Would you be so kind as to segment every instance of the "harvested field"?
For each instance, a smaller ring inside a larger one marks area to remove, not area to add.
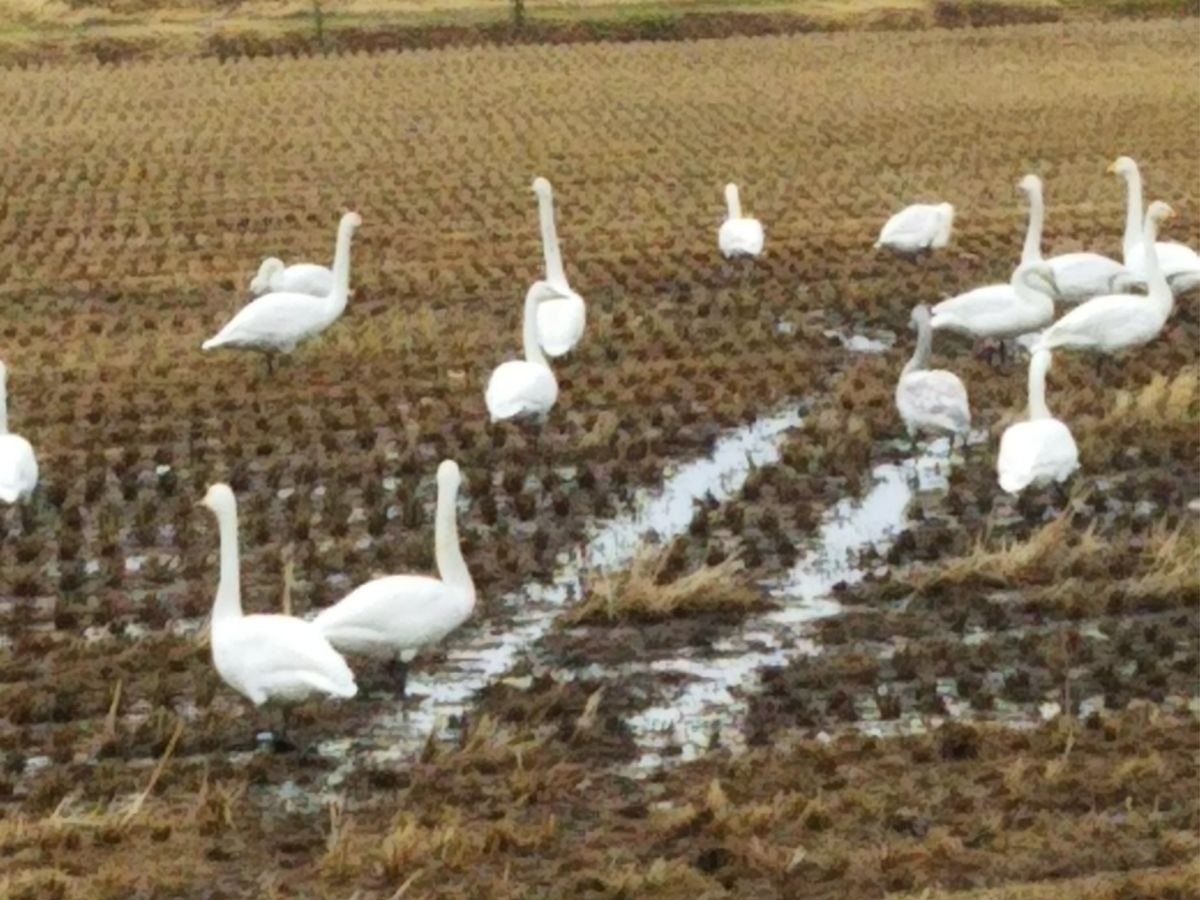
[[[938,337],[936,360],[967,382],[979,438],[949,458],[938,444],[912,455],[891,398],[911,346],[910,307],[1010,275],[1027,215],[1015,182],[1030,170],[1047,180],[1046,253],[1086,248],[1119,258],[1125,190],[1104,168],[1120,153],[1140,161],[1149,199],[1166,198],[1178,213],[1163,238],[1200,246],[1200,154],[1182,119],[1200,107],[1194,28],[1151,22],[735,39],[698,44],[543,46],[290,59],[177,61],[5,71],[0,92],[0,298],[10,427],[37,447],[42,482],[32,503],[0,508],[0,892],[13,896],[597,897],[1190,896],[1196,893],[1200,588],[1200,319],[1195,292],[1182,297],[1158,340],[1100,372],[1087,357],[1056,354],[1047,400],[1078,440],[1082,466],[1066,502],[1049,489],[1010,499],[995,483],[996,442],[1025,407],[1025,364],[990,365],[961,340]],[[305,616],[378,573],[432,570],[433,470],[448,456],[464,470],[461,534],[481,600],[469,625],[416,662],[405,701],[373,663],[359,669],[359,698],[301,706],[292,722],[297,754],[256,751],[261,716],[216,677],[203,633],[216,581],[216,528],[196,504],[211,481],[228,480],[241,501],[242,586],[248,611],[279,610],[289,564],[291,608]],[[520,353],[521,297],[542,269],[532,177],[551,179],[568,274],[589,305],[584,341],[555,367],[560,395],[545,427],[488,422],[482,391],[493,366]],[[341,210],[360,212],[346,316],[268,375],[259,357],[198,350],[244,301],[262,257],[328,262]],[[913,200],[949,200],[959,210],[951,246],[916,262],[870,249],[887,214]],[[764,257],[724,263],[714,245],[727,180],[768,231]],[[700,603],[677,585],[708,573]],[[655,581],[685,599],[656,604]]]

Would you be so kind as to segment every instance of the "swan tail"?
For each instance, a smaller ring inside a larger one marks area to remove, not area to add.
[[[0,501],[10,504],[14,503],[20,498],[21,494],[20,489],[9,485],[0,485]]]
[[[219,334],[218,336],[211,338],[204,341],[201,346],[202,351],[207,351],[219,348],[224,343]]]

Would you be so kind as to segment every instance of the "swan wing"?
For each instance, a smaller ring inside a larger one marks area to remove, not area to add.
[[[279,292],[265,295],[246,305],[212,338],[204,342],[202,349],[212,349],[223,346],[263,347],[277,349],[289,349],[301,340],[320,331],[329,324],[323,299],[304,294]]]
[[[741,218],[725,220],[719,229],[718,242],[721,253],[727,258],[744,255],[757,256],[761,254],[765,240],[765,234],[762,224],[756,219]]]
[[[1018,493],[1031,484],[1049,480],[1063,481],[1078,468],[1078,450],[1072,434],[1065,424],[1055,418],[1018,423],[1008,428],[1002,436],[997,461],[998,480],[1003,490],[1009,493]]]
[[[1129,274],[1124,266],[1114,260],[1098,254],[1080,252],[1059,255],[1046,261],[1052,268],[1059,291],[1059,296],[1064,300],[1080,300],[1109,293],[1114,279]]]
[[[311,296],[326,297],[333,292],[333,276],[330,269],[321,265],[302,263],[289,266],[272,280],[272,289],[277,292],[306,294]]]
[[[360,586],[335,604],[322,611],[312,622],[335,647],[350,652],[386,653],[416,648],[439,641],[463,622],[471,610],[464,593],[435,578],[425,576],[397,575],[375,579]]]
[[[898,386],[896,400],[902,416],[911,427],[932,428],[958,433],[968,432],[970,425],[970,413],[968,396],[965,386],[957,376],[947,370],[924,370],[903,376]]]
[[[573,291],[570,296],[558,299],[544,300],[538,305],[537,318],[539,342],[546,354],[552,357],[562,356],[571,350],[578,342],[582,336],[585,323],[585,307],[582,298]]]
[[[33,448],[25,438],[14,434],[2,434],[0,438],[0,500],[10,504],[30,494],[36,486],[38,478],[38,468]]]
[[[1057,347],[1072,347],[1078,349],[1110,350],[1139,345],[1153,339],[1161,330],[1163,323],[1147,297],[1136,295],[1110,295],[1094,298],[1072,309],[1044,332],[1038,346],[1051,349]]]
[[[557,399],[557,384],[552,373],[543,366],[521,360],[505,362],[492,372],[485,393],[485,402],[493,421],[525,415],[542,415],[551,409]]]
[[[284,615],[252,615],[222,623],[213,623],[213,651],[218,670],[227,681],[258,705],[272,698],[292,700],[317,692],[340,697],[352,697],[358,692],[353,674],[343,658],[311,622]]]
[[[936,207],[925,204],[916,204],[905,208],[888,219],[880,233],[879,244],[890,246],[900,249],[916,250],[929,246],[938,235],[940,223]]]

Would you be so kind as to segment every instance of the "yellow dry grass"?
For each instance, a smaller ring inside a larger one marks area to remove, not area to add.
[[[568,613],[565,621],[570,624],[651,621],[704,613],[744,613],[763,607],[766,601],[763,593],[750,578],[741,559],[733,556],[713,565],[706,565],[676,576],[668,576],[670,556],[658,548],[642,547],[628,568],[617,572],[596,574],[584,579],[582,601]]]

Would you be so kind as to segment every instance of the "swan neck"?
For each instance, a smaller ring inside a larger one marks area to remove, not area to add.
[[[216,513],[219,531],[220,551],[220,561],[219,580],[213,614],[213,621],[239,618],[243,615],[240,597],[240,571],[238,541],[238,526],[236,509],[223,509]]]
[[[526,298],[523,317],[523,346],[525,358],[527,362],[549,368],[539,342],[537,316],[540,299],[539,292],[535,289],[531,289]]]
[[[1127,190],[1127,203],[1125,231],[1123,241],[1123,252],[1125,263],[1129,264],[1136,253],[1136,249],[1143,236],[1143,189],[1139,170],[1135,167],[1126,178]]]
[[[7,395],[6,376],[0,375],[0,434],[4,434],[8,433],[7,411]]]
[[[353,227],[348,223],[344,223],[339,226],[337,235],[332,273],[333,281],[333,289],[329,299],[331,310],[335,315],[340,315],[344,309],[348,299],[350,274],[350,249]]]
[[[550,192],[538,194],[539,221],[542,239],[546,278],[552,284],[558,287],[563,287],[567,284],[559,245],[554,217],[553,198]]]
[[[1050,357],[1047,352],[1038,352],[1031,358],[1028,379],[1028,413],[1031,421],[1051,418],[1051,414],[1046,404],[1045,397],[1045,387],[1047,371],[1049,367]]]
[[[742,212],[739,192],[736,186],[730,185],[726,192],[727,210],[729,219],[734,220],[742,218]]]
[[[1029,219],[1021,259],[1023,264],[1035,261],[1041,261],[1042,257],[1041,246],[1044,223],[1044,202],[1040,186],[1029,191]]]
[[[1174,297],[1161,268],[1157,248],[1158,223],[1147,215],[1145,223],[1143,238],[1143,252],[1144,266],[1150,299],[1154,302],[1164,320],[1169,317],[1174,305]]]
[[[917,345],[913,355],[903,370],[903,375],[923,370],[927,367],[932,347],[932,326],[927,318],[918,319],[918,334]]]
[[[435,553],[439,575],[442,581],[451,586],[464,589],[474,594],[473,583],[462,554],[457,526],[457,488],[444,489],[439,483],[435,524]]]

